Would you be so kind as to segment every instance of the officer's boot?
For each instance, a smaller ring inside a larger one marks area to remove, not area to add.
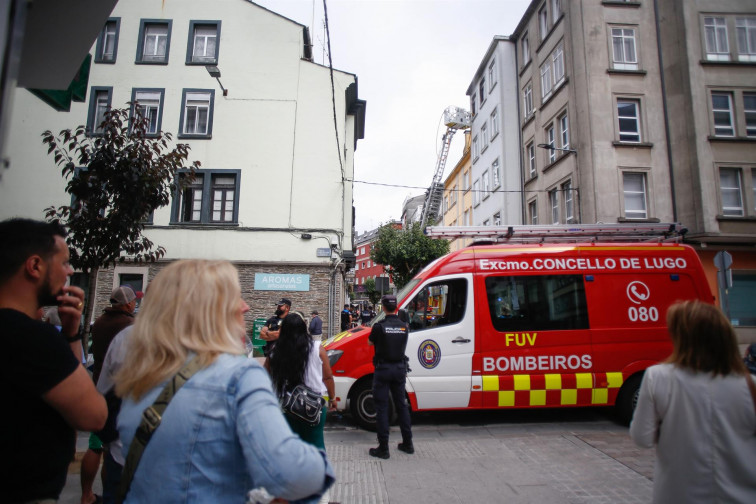
[[[379,442],[379,446],[375,448],[369,448],[369,454],[370,456],[379,458],[384,459],[389,459],[390,455],[388,446],[388,442]]]
[[[404,441],[398,444],[398,448],[399,450],[408,454],[414,454],[414,447],[412,442],[411,440],[409,441]]]

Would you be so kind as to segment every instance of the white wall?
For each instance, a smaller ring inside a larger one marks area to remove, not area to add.
[[[167,0],[160,2],[145,0],[120,1],[111,16],[121,18],[116,64],[93,63],[88,86],[113,86],[113,107],[125,107],[133,88],[165,88],[162,130],[178,133],[183,88],[215,89],[212,139],[177,139],[191,146],[189,161],[200,160],[203,169],[241,169],[238,225],[188,228],[170,225],[170,206],[155,211],[154,226],[147,231],[149,238],[167,249],[167,258],[206,257],[243,261],[329,262],[316,256],[316,248],[327,247],[332,237],[338,240],[341,250],[351,250],[351,182],[353,170],[354,118],[345,113],[345,89],[356,80],[353,75],[337,71],[334,76],[340,147],[335,142],[329,69],[303,60],[303,27],[244,0]],[[90,102],[73,104],[70,112],[56,112],[24,89],[16,90],[9,142],[10,168],[0,173],[0,218],[17,215],[42,218],[44,207],[69,203],[60,171],[42,144],[40,135],[46,128],[55,131],[85,123]],[[221,84],[230,91],[224,98],[218,82],[201,66],[185,64],[190,20],[221,20],[218,64]],[[169,65],[134,65],[140,19],[172,19]],[[313,229],[313,240],[301,240],[301,229]],[[346,150],[346,158],[342,157],[343,175],[338,155]]]

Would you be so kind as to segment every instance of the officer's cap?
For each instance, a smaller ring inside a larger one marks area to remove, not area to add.
[[[392,295],[385,295],[381,298],[381,302],[384,307],[390,310],[391,310],[395,309],[397,305],[397,301],[396,296]]]

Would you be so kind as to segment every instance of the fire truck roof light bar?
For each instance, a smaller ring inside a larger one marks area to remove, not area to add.
[[[492,241],[500,243],[539,243],[548,242],[552,243],[588,241],[593,242],[655,242],[680,241],[688,230],[679,223],[619,223],[617,224],[582,224],[546,225],[477,226],[428,226],[425,231],[426,235],[432,238],[469,238]]]

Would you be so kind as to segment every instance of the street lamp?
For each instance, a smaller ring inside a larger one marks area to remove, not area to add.
[[[223,91],[223,96],[227,96],[228,90],[224,88],[220,80],[221,72],[217,66],[206,65],[205,67],[208,72],[210,76],[216,78],[220,86]]]
[[[542,144],[537,144],[537,147],[549,150],[554,150],[572,153],[577,155],[577,151],[573,149],[568,149],[555,147],[549,144],[541,143]]]

